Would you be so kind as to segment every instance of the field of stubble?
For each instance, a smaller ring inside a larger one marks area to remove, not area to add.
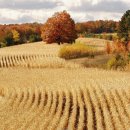
[[[130,128],[130,73],[122,72],[108,71],[90,68],[85,68],[77,64],[72,63],[59,58],[58,57],[58,49],[61,48],[57,45],[46,45],[42,43],[37,44],[30,44],[0,49],[0,130],[129,130]]]

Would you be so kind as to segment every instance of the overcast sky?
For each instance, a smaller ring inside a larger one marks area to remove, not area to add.
[[[47,18],[51,16],[56,12],[64,10],[66,10],[70,13],[72,17],[76,22],[80,22],[92,20],[97,20],[101,19],[106,20],[120,20],[121,17],[126,10],[130,9],[130,0],[0,0],[0,24],[5,24],[20,23],[33,22],[37,22],[44,23],[47,19]]]

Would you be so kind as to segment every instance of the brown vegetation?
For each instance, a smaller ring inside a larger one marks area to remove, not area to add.
[[[47,21],[43,26],[41,32],[42,30],[42,37],[43,41],[45,41],[47,43],[59,43],[57,44],[64,43],[73,43],[77,37],[76,31],[75,28],[75,23],[74,21],[66,11],[62,11],[64,12],[59,12],[55,13],[52,17],[47,20]]]

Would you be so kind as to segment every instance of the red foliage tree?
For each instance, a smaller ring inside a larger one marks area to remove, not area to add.
[[[48,43],[57,43],[59,44],[64,42],[69,43],[70,43],[74,42],[77,37],[77,36],[75,28],[75,23],[74,21],[66,11],[62,11],[64,12],[59,12],[54,14],[51,18],[49,18],[45,24],[43,26],[41,32],[42,30],[42,37],[43,41],[47,42]]]

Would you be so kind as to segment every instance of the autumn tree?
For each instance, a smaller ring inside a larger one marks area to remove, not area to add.
[[[81,23],[77,23],[76,25],[76,29],[77,33],[82,33],[86,32],[84,25]]]
[[[120,23],[119,21],[119,26],[118,35],[121,41],[125,43],[126,47],[129,40],[130,42],[130,10],[129,10],[127,11],[126,12],[122,17]]]
[[[2,30],[0,30],[0,43],[4,42],[5,32]]]
[[[42,38],[45,42],[50,43],[58,43],[58,44],[66,42],[66,43],[70,43],[74,42],[77,37],[76,31],[75,28],[75,23],[74,21],[66,11],[62,11],[64,12],[59,12],[55,13],[52,17],[47,20],[47,21],[43,26],[41,32],[42,30]]]
[[[13,38],[14,42],[17,43],[20,41],[20,35],[18,31],[14,30],[12,30]]]

